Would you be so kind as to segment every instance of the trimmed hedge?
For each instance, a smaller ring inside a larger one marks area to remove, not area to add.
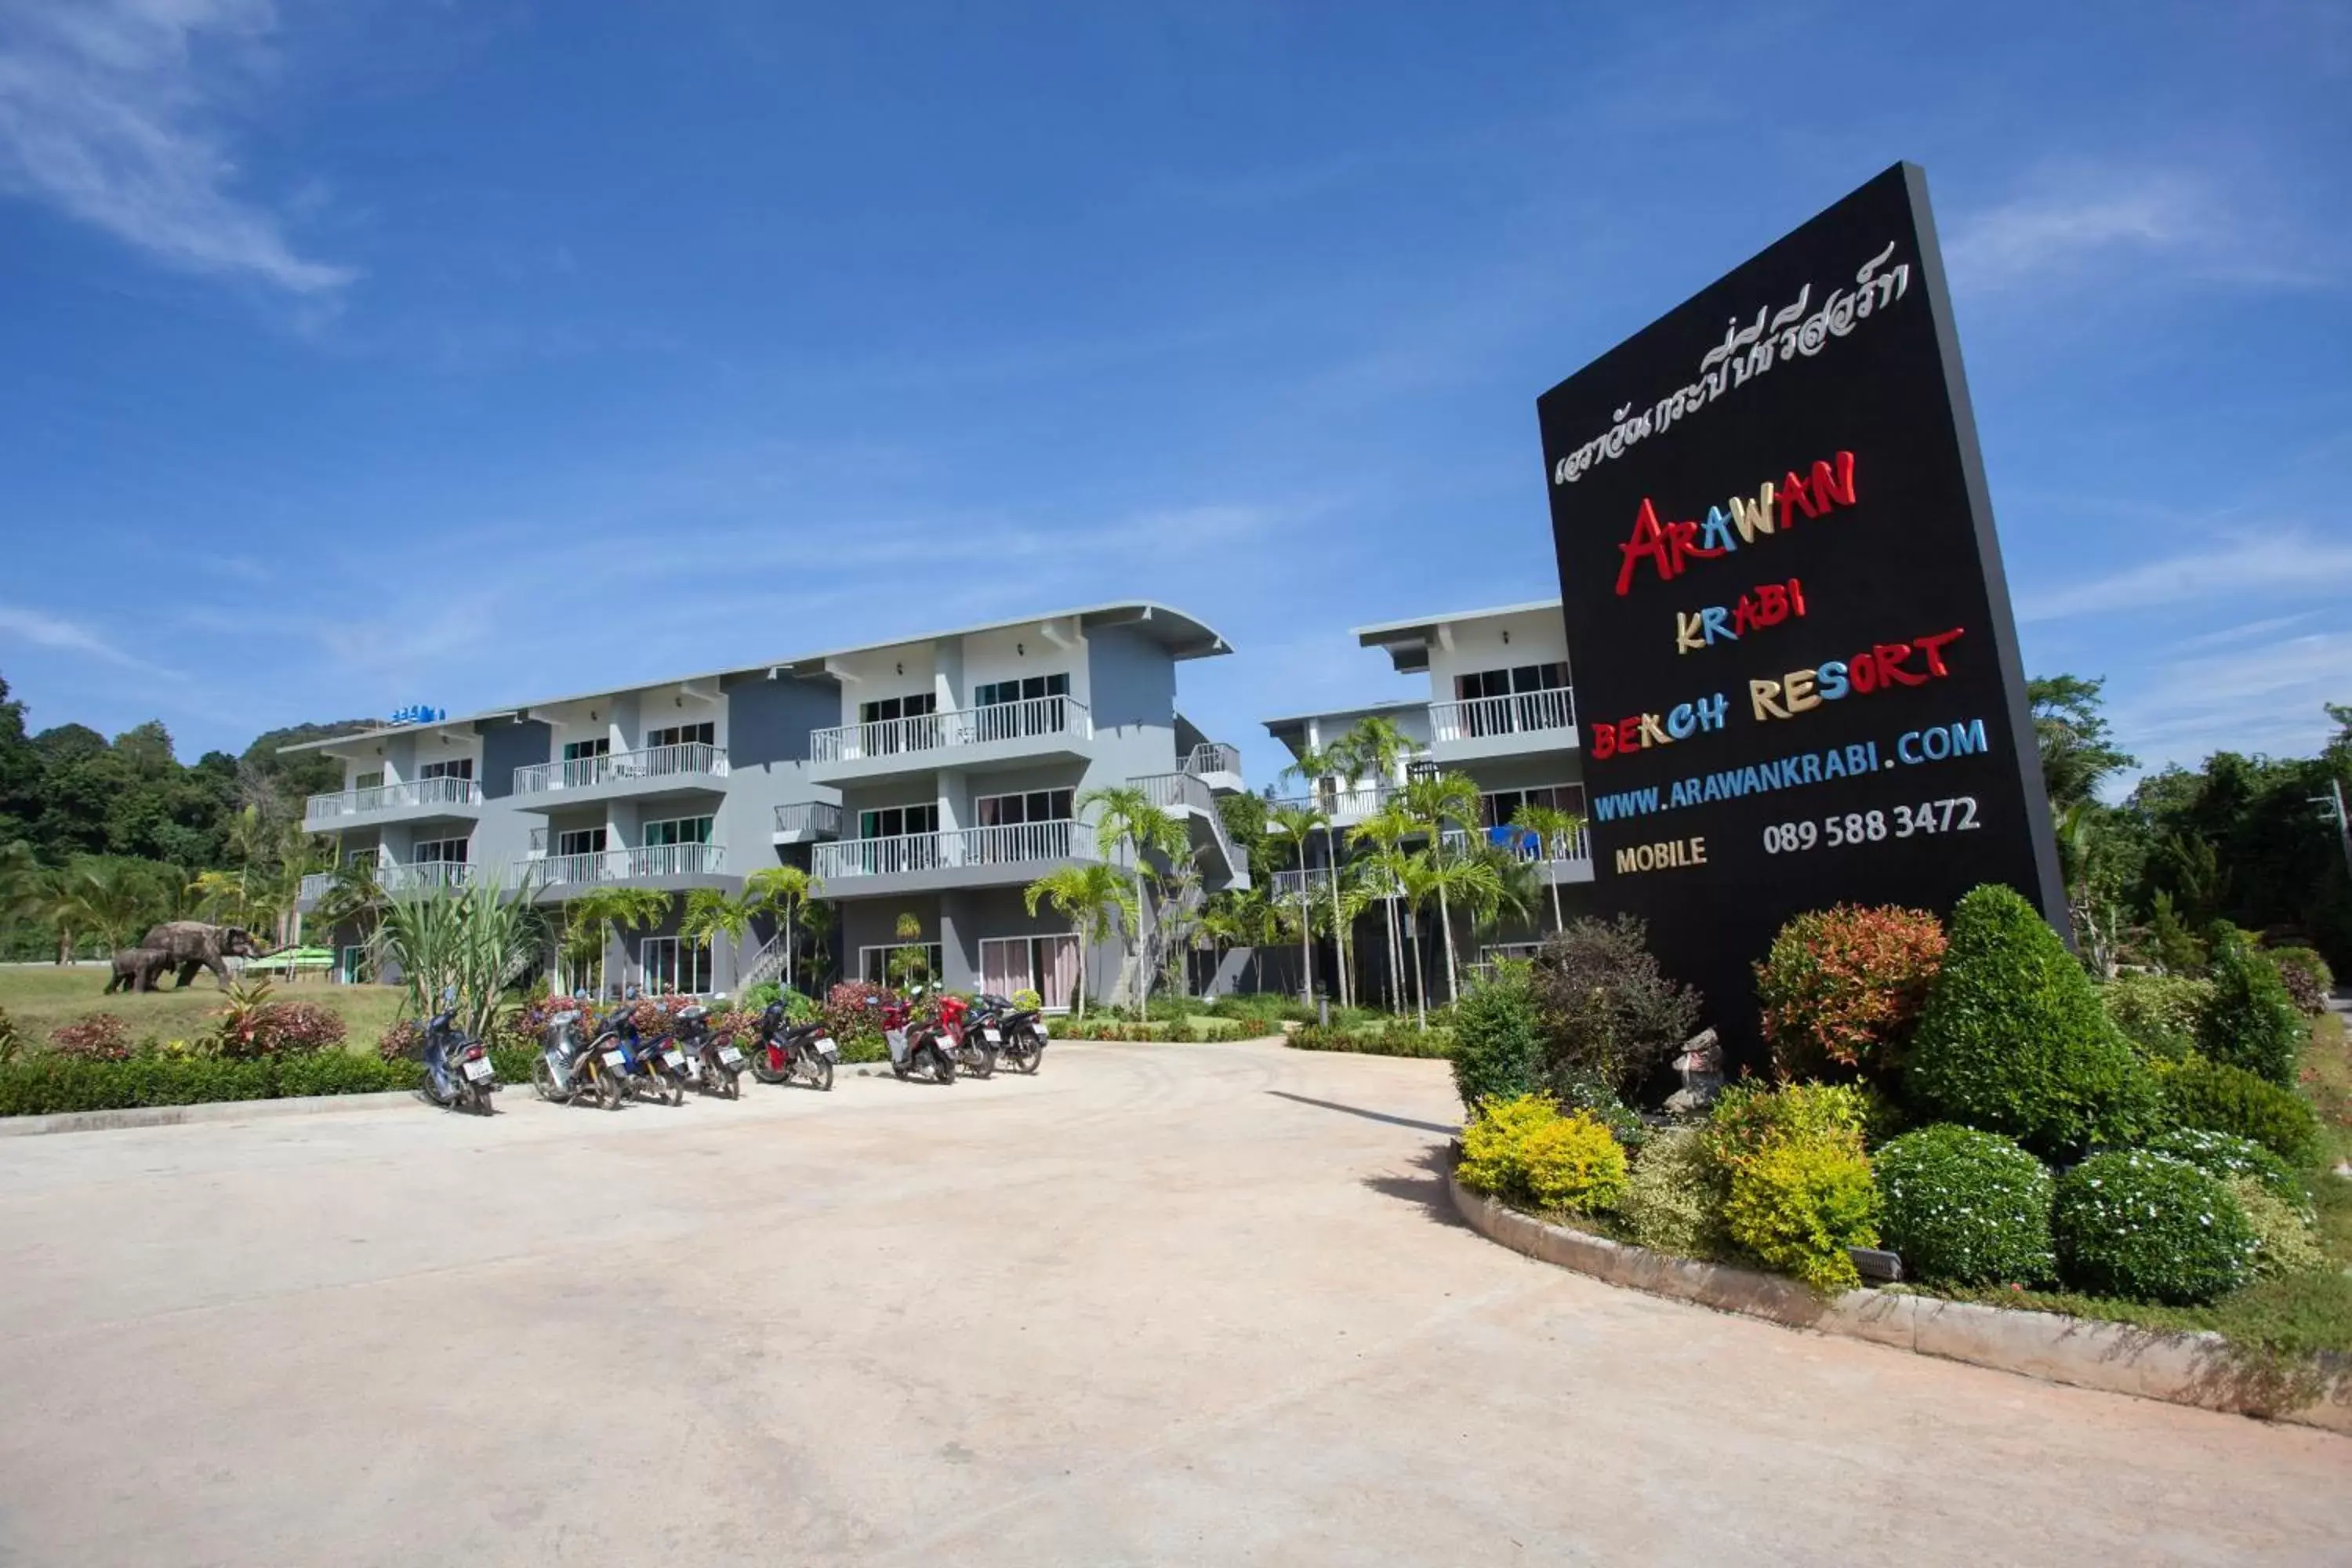
[[[2053,1223],[2062,1277],[2070,1287],[2095,1294],[2178,1305],[2202,1304],[2235,1289],[2248,1280],[2260,1257],[2260,1241],[2230,1186],[2185,1162],[2139,1150],[2095,1154],[2059,1180]]]
[[[2009,887],[1986,884],[1964,896],[1954,910],[1947,954],[1908,1056],[1904,1082],[1909,1101],[1937,1118],[2002,1133],[2045,1158],[2063,1158],[2092,1143],[2124,1142],[2153,1129],[2158,1120],[2155,1085],[2107,1015],[2083,968],[2037,911]]]
[[[2227,1183],[2241,1178],[2254,1181],[2280,1200],[2302,1212],[2310,1208],[2310,1198],[2298,1176],[2275,1153],[2257,1142],[2234,1134],[2204,1129],[2179,1128],[2149,1140],[2144,1146],[2148,1152],[2184,1161]]]
[[[1508,963],[1499,965],[1492,977],[1473,982],[1454,1008],[1454,1047],[1451,1054],[1455,1088],[1466,1113],[1475,1114],[1482,1101],[1524,1095],[1538,1087],[1543,1040],[1538,1003],[1528,965]]]
[[[122,1060],[99,1060],[47,1054],[23,1058],[0,1068],[0,1115],[41,1115],[132,1108],[413,1089],[421,1082],[421,1068],[414,1062],[390,1062],[346,1052],[325,1053],[280,1058],[236,1059],[209,1057],[141,1056]]]
[[[1945,931],[1932,912],[1896,907],[1840,907],[1794,915],[1777,933],[1766,959],[1755,966],[1762,1026],[1777,1069],[1783,1079],[1863,1076],[1888,1082],[1900,1073],[1902,1056],[1941,964],[1947,945]]]
[[[1310,1025],[1293,1030],[1286,1038],[1286,1045],[1304,1050],[1342,1052],[1418,1058],[1451,1058],[1454,1050],[1453,1037],[1443,1032],[1397,1028],[1377,1031],[1352,1031]]]
[[[2302,1097],[2241,1068],[2195,1057],[2159,1079],[2166,1110],[2179,1126],[2231,1133],[2262,1144],[2291,1165],[2301,1165],[2312,1159],[2321,1130],[2315,1111]]]
[[[2198,1050],[2210,1061],[2243,1068],[2281,1088],[2292,1088],[2307,1026],[2272,960],[2239,934],[2217,942],[2209,968],[2214,993],[2198,1025]]]
[[[1463,1131],[1463,1156],[1456,1172],[1465,1185],[1537,1208],[1589,1215],[1613,1209],[1624,1194],[1627,1173],[1626,1156],[1608,1129],[1588,1113],[1578,1110],[1564,1116],[1548,1098],[1533,1094],[1486,1102]]]
[[[1726,1183],[1722,1220],[1730,1238],[1770,1268],[1790,1275],[1826,1293],[1850,1289],[1860,1282],[1849,1248],[1877,1246],[1881,1201],[1864,1150],[1864,1099],[1857,1089],[1846,1086],[1794,1085],[1764,1093],[1735,1086],[1719,1099],[1706,1125],[1704,1146]]]
[[[2101,1000],[2107,1014],[2144,1059],[2184,1060],[2194,1049],[2199,1023],[2212,1001],[2213,986],[2210,981],[2176,974],[2129,973],[2117,976],[2100,989]]]
[[[1929,1281],[1965,1285],[2037,1284],[2054,1279],[2056,1263],[2050,1224],[2055,1186],[2049,1171],[2009,1138],[1943,1123],[1898,1137],[1876,1152],[1873,1168],[1885,1203],[1883,1229],[1887,1243],[1902,1255],[1907,1275]]]

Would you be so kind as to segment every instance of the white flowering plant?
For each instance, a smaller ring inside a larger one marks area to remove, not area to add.
[[[2057,1277],[2051,1223],[2055,1182],[2041,1162],[2008,1138],[1952,1124],[1938,1124],[1905,1134],[1884,1145],[1874,1157],[1873,1167],[1884,1201],[1883,1236],[1902,1257],[1907,1275],[1929,1282],[1960,1285],[2037,1285]]]
[[[2225,1183],[2182,1159],[2140,1149],[2095,1154],[2067,1172],[2058,1182],[2052,1224],[2061,1277],[2070,1287],[2094,1294],[2176,1305],[2203,1304],[2237,1289],[2252,1277],[2261,1246],[2240,1203]]]

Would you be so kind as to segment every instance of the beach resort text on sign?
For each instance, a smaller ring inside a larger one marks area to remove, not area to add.
[[[1664,967],[1706,993],[1708,1018],[1737,1054],[1757,1060],[1751,965],[1790,914],[1839,903],[1899,903],[1942,911],[1979,881],[2008,882],[2063,923],[2063,897],[2002,572],[1921,170],[1898,164],[1539,398],[1538,413],[1588,789],[1599,912],[1643,915]]]

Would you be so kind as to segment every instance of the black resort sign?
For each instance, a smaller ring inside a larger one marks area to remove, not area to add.
[[[1988,880],[2012,885],[2064,930],[2063,897],[2011,616],[1922,170],[1898,163],[1538,400],[1581,742],[1600,912],[1642,915],[1664,968],[1705,991],[1708,1016],[1737,1057],[1757,1060],[1753,964],[1789,915],[1839,903],[1899,903],[1945,912],[1968,889]]]

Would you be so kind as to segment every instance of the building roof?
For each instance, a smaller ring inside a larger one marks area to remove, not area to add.
[[[1461,612],[1449,613],[1359,627],[1354,631],[1361,647],[1380,647],[1390,652],[1394,668],[1402,673],[1427,668],[1427,647],[1441,637],[1443,628],[1452,624],[1561,609],[1561,599],[1554,598]]]
[[[1117,625],[1139,626],[1167,648],[1172,658],[1181,660],[1231,653],[1231,645],[1204,623],[1172,607],[1148,601],[1126,601],[1033,614],[945,630],[897,637],[882,641],[786,657],[678,677],[620,684],[421,723],[393,724],[279,748],[281,754],[344,747],[389,736],[460,730],[485,721],[527,719],[533,709],[560,707],[627,692],[718,681],[734,676],[784,673],[822,675],[827,659],[1053,621],[1076,621],[1082,627]]]
[[[1302,725],[1311,721],[1381,714],[1395,711],[1425,708],[1429,705],[1426,696],[1408,699],[1387,700],[1358,704],[1347,704],[1307,713],[1266,718],[1260,721],[1271,732],[1283,726]]]

